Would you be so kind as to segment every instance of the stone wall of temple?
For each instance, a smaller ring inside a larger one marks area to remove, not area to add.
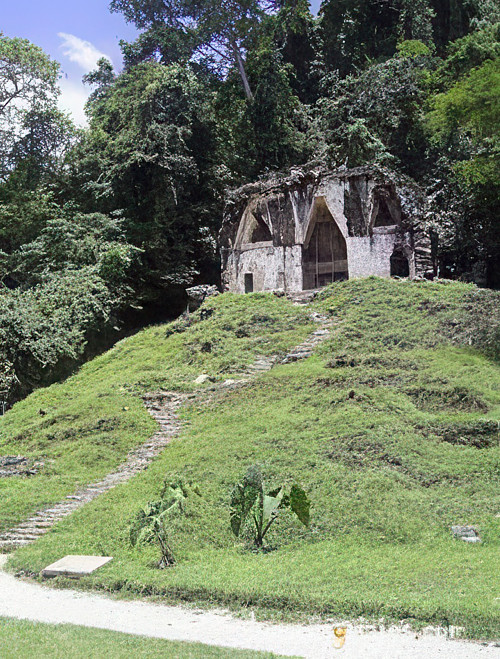
[[[415,184],[388,171],[374,168],[360,168],[351,170],[328,171],[294,169],[288,177],[275,178],[245,186],[234,192],[228,200],[220,238],[224,289],[236,292],[244,292],[279,289],[291,292],[318,287],[340,279],[369,276],[432,276],[433,270],[429,238],[420,226],[425,208],[425,199]]]

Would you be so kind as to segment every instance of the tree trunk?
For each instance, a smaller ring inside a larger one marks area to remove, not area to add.
[[[236,61],[238,69],[244,90],[247,100],[253,100],[253,95],[249,84],[244,65],[239,49],[235,42],[232,42],[231,45]]]

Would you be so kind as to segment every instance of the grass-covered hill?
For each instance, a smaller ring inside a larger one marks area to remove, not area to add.
[[[0,523],[4,529],[28,513],[73,491],[77,484],[104,474],[155,429],[138,395],[156,389],[192,391],[194,378],[204,371],[220,381],[261,355],[282,353],[313,331],[312,310],[333,318],[332,336],[307,360],[279,366],[239,389],[222,388],[205,403],[182,410],[188,424],[147,471],[86,505],[36,543],[15,553],[13,567],[35,572],[65,554],[94,553],[115,556],[114,560],[81,585],[137,595],[154,595],[171,600],[195,600],[237,606],[250,605],[297,614],[383,617],[462,626],[473,637],[492,637],[500,620],[500,527],[499,470],[500,370],[498,362],[500,295],[459,283],[399,282],[372,278],[333,285],[306,309],[270,294],[224,295],[209,301],[190,321],[149,329],[125,340],[65,382],[37,392],[13,408],[0,423],[0,454],[24,454],[45,463],[39,474],[28,479],[0,479]],[[301,482],[312,500],[310,529],[285,514],[267,540],[271,551],[254,553],[230,534],[229,502],[232,486],[254,462],[260,464],[270,487],[290,478]],[[143,504],[158,497],[165,478],[198,482],[203,497],[194,499],[178,522],[171,540],[178,564],[166,570],[157,570],[158,550],[153,546],[131,548],[128,524]],[[480,532],[482,544],[467,544],[451,536],[451,525],[474,525]]]

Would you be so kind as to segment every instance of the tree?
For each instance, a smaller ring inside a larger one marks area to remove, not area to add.
[[[250,104],[243,102],[238,104],[236,91],[225,86],[219,93],[218,103],[225,115],[227,122],[225,126],[220,121],[219,128],[221,134],[224,129],[228,131],[222,138],[222,142],[231,146],[227,150],[226,161],[236,181],[249,180],[265,172],[304,162],[311,152],[305,138],[306,111],[295,94],[290,83],[290,65],[286,66],[281,55],[267,39],[256,49],[250,52],[247,60],[249,75],[256,81],[254,101]]]
[[[93,88],[88,100],[88,107],[92,107],[95,103],[101,99],[112,86],[116,80],[116,75],[111,62],[107,58],[103,57],[98,60],[97,65],[97,69],[83,76],[83,83],[88,85]]]
[[[89,212],[97,208],[106,215],[120,211],[124,217],[123,226],[128,242],[144,250],[136,288],[141,290],[143,301],[157,300],[167,290],[191,283],[200,272],[210,270],[215,262],[215,233],[221,210],[222,190],[212,104],[213,94],[189,69],[178,64],[165,66],[152,61],[136,66],[118,76],[113,84],[88,104],[90,128],[74,154],[70,177],[72,192],[82,208]]]
[[[409,56],[403,46],[399,54],[383,63],[372,66],[357,76],[352,75],[340,80],[334,76],[326,76],[323,82],[324,88],[328,90],[318,103],[320,132],[323,137],[324,149],[327,159],[338,165],[357,166],[367,164],[374,161],[383,163],[398,162],[404,165],[414,177],[424,165],[422,155],[426,146],[422,123],[423,107],[429,92],[430,77],[433,61],[428,54]],[[409,52],[414,53],[415,46],[413,42]]]
[[[91,266],[113,295],[116,309],[130,297],[132,278],[132,269],[138,260],[139,250],[127,244],[121,219],[104,215],[99,213],[84,214],[77,211],[69,205],[63,208],[54,208],[58,213],[46,221],[46,225],[32,242],[23,244],[19,250],[13,253],[10,260],[13,267],[12,278],[25,287],[35,285],[41,282],[51,273],[77,270]]]
[[[389,57],[394,54],[398,38],[399,13],[397,0],[323,0],[320,10],[320,30],[323,46],[323,57],[328,70],[338,71],[341,77],[366,67],[367,62],[382,57]]]
[[[76,271],[48,274],[41,283],[28,290],[0,288],[0,389],[7,392],[5,400],[12,402],[30,393],[34,388],[49,384],[59,377],[66,375],[82,356],[91,336],[113,326],[113,312],[116,308],[114,297],[94,268],[86,267]]]
[[[60,111],[54,107],[44,109],[33,109],[24,113],[20,126],[20,134],[18,140],[13,144],[10,156],[9,168],[11,176],[15,173],[14,179],[11,185],[15,182],[19,188],[33,190],[42,183],[51,182],[63,173],[69,153],[76,143],[81,132],[66,113]]]
[[[280,5],[279,11],[267,17],[262,24],[262,28],[257,35],[257,43],[248,46],[249,52],[259,48],[259,44],[269,37],[276,55],[280,55],[285,66],[292,91],[303,103],[311,103],[317,100],[319,75],[318,64],[319,41],[317,23],[310,10],[310,6],[308,0],[284,0]]]
[[[276,9],[276,4],[271,0],[199,0],[177,0],[173,2],[166,0],[112,0],[110,5],[111,11],[123,13],[127,21],[132,22],[140,29],[145,29],[147,36],[140,37],[140,42],[149,44],[146,52],[153,54],[157,48],[163,54],[174,48],[174,52],[207,58],[217,67],[225,68],[234,66],[237,70],[247,99],[252,101],[253,95],[247,75],[244,58],[246,37],[253,32],[267,14]]]
[[[57,84],[59,73],[59,64],[53,61],[38,47],[24,39],[7,37],[0,32],[0,180],[5,179],[12,167],[12,150],[15,143],[25,132],[22,128],[26,128],[25,119],[27,115],[47,112],[54,109],[59,90]]]
[[[323,57],[328,70],[337,71],[341,77],[365,69],[372,63],[378,63],[395,54],[398,43],[405,40],[420,40],[440,55],[445,54],[448,43],[466,35],[474,24],[488,19],[492,22],[499,19],[498,3],[494,0],[323,0],[320,11],[320,29],[323,45]]]
[[[17,171],[11,174],[7,182],[0,186],[0,238],[1,250],[10,255],[24,244],[36,239],[40,232],[57,212],[57,205],[54,201],[53,193],[39,188],[34,190],[25,185],[25,172]]]
[[[500,59],[488,59],[481,65],[462,77],[446,91],[433,97],[427,119],[427,126],[434,151],[440,155],[431,187],[434,225],[441,237],[442,247],[446,247],[446,255],[443,262],[448,272],[453,275],[461,273],[483,284],[499,285],[498,265],[500,258],[499,222],[497,208],[500,191]]]
[[[500,9],[497,0],[431,0],[431,6],[434,14],[432,22],[433,26],[433,38],[439,54],[443,55],[446,51],[448,44],[463,37],[474,30],[478,25],[490,22],[494,23],[500,19]]]

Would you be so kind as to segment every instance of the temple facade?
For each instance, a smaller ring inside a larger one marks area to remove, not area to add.
[[[372,275],[409,277],[432,276],[433,268],[429,238],[420,226],[425,206],[424,197],[415,184],[384,170],[369,167],[334,171],[295,169],[289,176],[251,184],[237,190],[229,198],[220,237],[222,264],[222,281],[224,290],[241,293],[256,291],[281,290],[293,292],[318,288],[335,281]]]

